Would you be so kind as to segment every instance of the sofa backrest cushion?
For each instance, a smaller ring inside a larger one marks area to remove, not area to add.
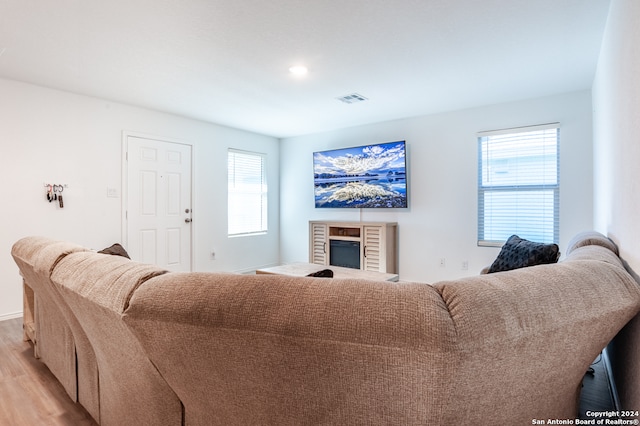
[[[154,265],[146,264],[132,261],[122,256],[116,256],[91,252],[84,252],[71,254],[60,261],[54,272],[55,281],[62,284],[92,302],[119,314],[124,311],[133,292],[136,288],[148,280],[159,275],[165,274],[167,271]]]
[[[180,401],[152,364],[138,341],[122,321],[122,313],[126,308],[133,291],[149,279],[167,272],[156,266],[134,262],[124,257],[88,252],[72,253],[60,261],[54,270],[51,278],[80,322],[95,352],[99,372],[100,390],[100,425],[168,425],[181,424],[183,412]]]
[[[269,275],[241,275],[210,273],[170,273],[149,280],[135,291],[123,318],[137,336],[151,359],[183,402],[187,424],[427,424],[443,424],[441,416],[446,403],[448,366],[457,361],[449,356],[456,343],[454,329],[447,309],[438,293],[428,284],[387,283],[363,280],[328,279]]]
[[[205,323],[211,326],[259,332],[284,334],[296,337],[339,340],[375,345],[431,347],[448,345],[453,330],[447,328],[450,323],[449,314],[438,293],[428,284],[387,284],[374,281],[352,279],[322,280],[303,277],[194,272],[190,273],[170,273],[150,280],[136,290],[130,303],[136,305],[125,312],[127,317],[143,318],[148,310],[148,317],[161,321],[187,323],[198,325]],[[401,322],[402,315],[408,315],[412,323]],[[423,336],[429,340],[407,338],[416,334]],[[398,332],[399,330],[410,332],[411,336]]]
[[[63,258],[71,253],[82,251],[89,251],[88,249],[79,245],[67,242],[54,240],[46,237],[36,236],[21,238],[12,247],[11,254],[21,271],[24,277],[28,280],[27,275],[36,274],[40,277],[44,277],[48,278],[56,264]]]

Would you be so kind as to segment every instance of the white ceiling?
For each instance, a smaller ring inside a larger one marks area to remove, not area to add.
[[[0,77],[163,111],[279,137],[286,137],[376,122],[591,88],[610,0],[173,0],[5,0],[0,3]],[[304,63],[310,70],[305,79],[295,78],[287,72],[290,65]],[[346,105],[335,98],[356,92],[370,100]]]

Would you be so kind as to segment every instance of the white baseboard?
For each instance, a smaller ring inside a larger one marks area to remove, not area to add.
[[[0,321],[3,321],[13,319],[20,318],[23,316],[23,312],[21,311],[13,313],[0,315]]]

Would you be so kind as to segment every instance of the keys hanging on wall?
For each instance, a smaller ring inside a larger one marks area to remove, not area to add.
[[[55,185],[54,183],[53,187],[54,195],[54,201],[58,201],[60,209],[61,208],[63,208],[63,200],[62,193],[64,189],[63,185]]]
[[[55,184],[45,184],[46,192],[46,198],[49,203],[56,202],[60,208],[64,208],[63,198],[62,193],[67,185]]]

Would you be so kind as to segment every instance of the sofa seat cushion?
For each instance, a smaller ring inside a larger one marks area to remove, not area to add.
[[[498,256],[490,267],[488,273],[498,272],[516,269],[541,264],[557,263],[560,255],[558,244],[548,244],[533,242],[521,238],[516,235],[512,235],[503,246]]]

